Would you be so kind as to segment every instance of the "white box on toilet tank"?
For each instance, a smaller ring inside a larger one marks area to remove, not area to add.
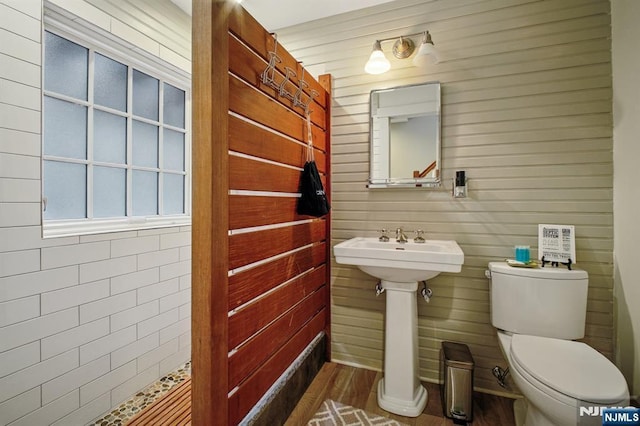
[[[491,319],[493,327],[514,333],[573,340],[584,337],[588,284],[588,273],[582,270],[569,270],[564,266],[560,267],[528,268],[511,267],[504,262],[490,262],[489,267],[491,274],[490,284],[491,304]]]

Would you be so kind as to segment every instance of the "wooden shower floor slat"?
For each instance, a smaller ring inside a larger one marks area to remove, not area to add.
[[[184,426],[191,425],[191,377],[177,385],[166,394],[146,408],[127,423],[127,426]]]

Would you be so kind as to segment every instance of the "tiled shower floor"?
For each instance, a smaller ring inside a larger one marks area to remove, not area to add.
[[[166,375],[137,393],[133,396],[105,415],[91,424],[97,426],[107,426],[124,425],[130,419],[159,398],[176,385],[183,381],[191,375],[191,362],[189,361],[177,369]]]

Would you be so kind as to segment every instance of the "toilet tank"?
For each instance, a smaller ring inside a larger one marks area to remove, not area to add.
[[[588,284],[588,274],[581,270],[568,270],[566,266],[557,267],[533,268],[512,267],[503,262],[489,262],[490,277],[491,320],[494,327],[508,332],[572,340],[584,337]]]

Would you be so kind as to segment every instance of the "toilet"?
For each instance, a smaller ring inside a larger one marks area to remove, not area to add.
[[[515,401],[514,410],[517,426],[571,426],[587,424],[601,424],[601,416],[588,416],[599,407],[627,407],[629,403],[629,393],[625,379],[615,365],[604,356],[586,344],[573,340],[584,337],[588,284],[588,274],[581,270],[569,270],[565,267],[525,268],[512,267],[504,262],[489,262],[492,325],[497,328],[497,335],[500,347],[508,363],[510,372],[524,398]]]

